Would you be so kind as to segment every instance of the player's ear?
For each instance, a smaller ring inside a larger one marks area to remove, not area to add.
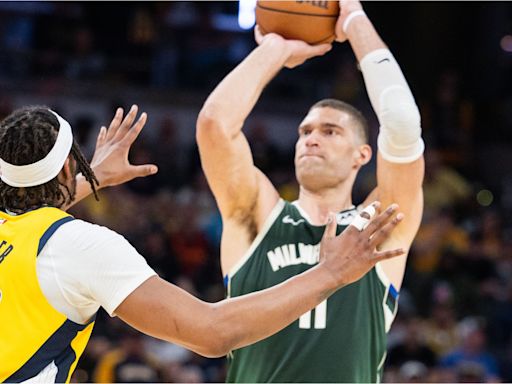
[[[358,146],[356,150],[356,155],[355,164],[358,168],[368,163],[371,159],[372,155],[372,151],[371,147],[367,144],[363,144],[363,145]]]
[[[72,161],[71,156],[67,156],[69,157],[66,159],[62,169],[60,173],[61,173],[64,180],[67,180],[75,177],[73,173],[73,166],[71,163]]]

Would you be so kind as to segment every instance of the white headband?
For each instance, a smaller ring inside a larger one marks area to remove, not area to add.
[[[72,147],[73,137],[70,124],[63,118],[53,111],[48,110],[55,115],[59,123],[59,129],[56,141],[53,147],[47,155],[42,159],[34,163],[25,165],[13,165],[0,158],[0,170],[1,174],[0,179],[5,183],[13,187],[28,187],[37,186],[45,183],[57,176],[63,167]]]

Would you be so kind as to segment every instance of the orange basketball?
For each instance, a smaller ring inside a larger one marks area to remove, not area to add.
[[[258,0],[256,8],[256,21],[263,35],[272,31],[288,39],[295,39],[302,40],[312,45],[332,42],[335,38],[335,26],[339,13],[339,1],[262,1]]]

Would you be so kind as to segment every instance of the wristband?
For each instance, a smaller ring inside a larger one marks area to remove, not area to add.
[[[351,12],[346,18],[342,26],[342,30],[346,35],[347,31],[349,25],[354,18],[360,16],[366,16],[365,12],[362,10],[358,10]]]

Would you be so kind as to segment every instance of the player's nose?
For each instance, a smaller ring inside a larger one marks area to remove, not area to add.
[[[320,136],[318,132],[314,130],[306,137],[305,142],[306,147],[317,146],[319,145],[319,140]]]

